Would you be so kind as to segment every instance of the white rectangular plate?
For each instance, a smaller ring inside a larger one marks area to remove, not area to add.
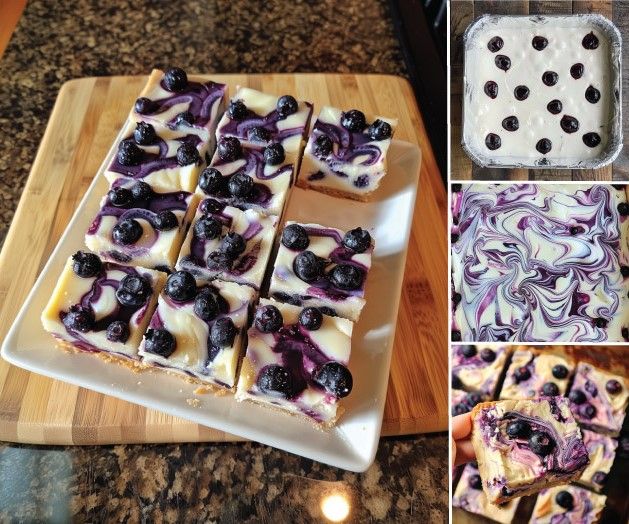
[[[84,235],[108,186],[103,174],[96,176],[14,322],[2,346],[1,355],[10,363],[34,372],[160,411],[351,471],[365,471],[374,460],[381,428],[404,269],[418,182],[421,154],[417,145],[393,140],[389,153],[389,170],[373,202],[367,204],[334,198],[312,191],[293,188],[284,219],[316,223],[346,229],[359,226],[371,230],[376,242],[372,268],[369,274],[366,293],[367,302],[354,332],[350,367],[354,380],[353,393],[343,401],[344,413],[334,429],[320,430],[302,418],[283,414],[248,402],[236,402],[232,396],[194,395],[196,386],[157,370],[134,373],[123,366],[110,363],[89,354],[69,353],[56,348],[53,339],[41,326],[40,315],[49,298],[66,259],[77,250],[84,249]],[[193,397],[199,403],[188,404]],[[105,164],[114,152],[112,147]]]

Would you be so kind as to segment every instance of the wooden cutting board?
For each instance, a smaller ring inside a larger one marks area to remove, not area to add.
[[[230,96],[239,84],[278,94],[288,93],[315,102],[315,114],[324,102],[344,108],[357,107],[367,112],[399,117],[396,138],[419,144],[423,155],[418,196],[410,242],[382,432],[383,436],[447,430],[448,415],[447,394],[447,287],[446,194],[411,88],[407,81],[398,77],[377,75],[266,74],[262,75],[212,75],[212,79],[229,84]],[[102,77],[71,80],[61,89],[0,257],[0,338],[4,338],[18,311],[126,118],[128,112],[147,77]],[[48,444],[87,444],[181,442],[239,440],[233,436],[180,419],[25,371],[0,360],[0,440]]]

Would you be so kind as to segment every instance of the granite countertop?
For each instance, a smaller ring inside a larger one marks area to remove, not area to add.
[[[4,239],[59,88],[68,79],[90,76],[147,74],[154,66],[178,65],[192,72],[339,72],[405,74],[405,68],[385,1],[369,0],[338,2],[331,0],[284,2],[205,1],[153,2],[147,0],[121,1],[103,10],[104,3],[83,1],[67,3],[30,0],[0,63],[0,128],[5,131],[0,139],[0,243]],[[433,435],[382,439],[374,465],[364,474],[348,473],[254,443],[222,444],[142,445],[91,447],[39,447],[0,443],[0,521],[128,521],[301,522],[322,521],[320,503],[324,496],[338,492],[351,506],[349,521],[446,522],[448,513],[447,435]]]

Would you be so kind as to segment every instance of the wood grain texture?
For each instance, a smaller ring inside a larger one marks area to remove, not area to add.
[[[0,3],[0,58],[2,57],[15,28],[26,5],[26,0],[2,0]]]
[[[232,94],[236,85],[248,85],[268,92],[289,93],[315,102],[315,111],[324,103],[345,107],[359,107],[369,112],[399,117],[396,138],[419,144],[423,154],[418,193],[407,261],[382,432],[383,436],[446,430],[448,417],[447,392],[447,299],[446,194],[411,87],[404,79],[392,76],[299,74],[294,75],[211,75],[212,79],[227,83]],[[0,339],[4,338],[30,288],[57,242],[125,119],[147,77],[81,78],[68,82],[61,90],[0,256]],[[213,441],[239,440],[234,436],[90,391],[27,372],[0,360],[0,440],[50,444],[84,444]]]
[[[527,0],[507,1],[477,0],[454,0],[451,4],[450,14],[451,26],[451,102],[452,112],[451,123],[451,179],[456,180],[468,180],[472,179],[491,181],[516,180],[593,181],[629,180],[629,152],[623,150],[613,164],[596,170],[517,169],[482,168],[472,163],[459,144],[462,132],[461,99],[463,76],[463,44],[462,35],[470,23],[483,14],[523,15],[528,14],[542,14],[551,15],[560,14],[599,13],[615,23],[623,35],[629,34],[629,2],[614,2],[610,0]],[[629,58],[625,59],[626,51],[623,45],[623,93],[626,85],[629,71]],[[629,110],[627,97],[623,96],[623,115]],[[624,117],[623,122],[625,140],[628,135],[629,125]]]

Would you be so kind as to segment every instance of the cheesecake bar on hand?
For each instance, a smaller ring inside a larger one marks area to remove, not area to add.
[[[365,302],[364,296],[366,279],[370,268],[374,244],[368,231],[360,228],[356,228],[345,233],[339,229],[313,224],[299,224],[289,220],[283,230],[269,289],[270,296],[279,301],[301,306],[312,306],[320,308],[324,313],[343,317],[354,321],[358,319]]]
[[[387,152],[398,120],[381,117],[367,117],[361,111],[354,109],[347,111],[325,106],[321,111],[314,125],[306,146],[297,183],[300,187],[313,189],[335,196],[363,201],[368,200],[377,189],[386,173]]]
[[[529,524],[593,524],[598,522],[606,501],[606,496],[593,493],[585,489],[571,485],[566,485],[543,490],[537,498]]]
[[[183,245],[176,265],[177,269],[189,271],[197,278],[208,279],[219,278],[223,280],[249,285],[259,291],[266,270],[277,227],[278,217],[262,215],[252,209],[243,211],[234,207],[227,206],[216,200],[207,198],[201,202]]]
[[[580,430],[569,409],[568,400],[563,397],[545,397],[539,399],[498,401],[479,404],[472,411],[472,442],[477,459],[484,490],[490,503],[499,504],[518,497],[535,493],[544,488],[566,483],[578,479],[589,462],[586,448],[582,439]]]
[[[236,400],[250,400],[294,414],[304,415],[314,422],[327,426],[332,425],[339,414],[337,410],[339,400],[350,394],[353,384],[352,376],[347,366],[350,355],[353,324],[348,320],[323,314],[319,309],[312,307],[302,308],[262,298],[256,310],[253,324],[248,333],[248,345],[241,369],[236,395]]]
[[[255,298],[256,293],[251,287],[216,280],[211,282],[197,281],[190,272],[178,271],[169,276],[163,291],[159,296],[157,308],[151,319],[139,351],[144,363],[184,375],[205,385],[233,388],[235,384],[236,374],[249,314],[250,304]]]
[[[78,251],[68,259],[57,284],[41,317],[43,327],[64,345],[86,352],[103,352],[115,357],[136,359],[140,342],[166,277],[163,273],[140,267],[129,267],[103,261],[93,253]]]
[[[102,200],[100,210],[92,222],[85,236],[85,242],[88,248],[99,255],[103,259],[134,266],[142,266],[168,271],[173,269],[189,223],[194,215],[197,198],[192,194],[184,191],[168,192],[157,192],[144,182],[132,182],[120,180],[114,184]]]

